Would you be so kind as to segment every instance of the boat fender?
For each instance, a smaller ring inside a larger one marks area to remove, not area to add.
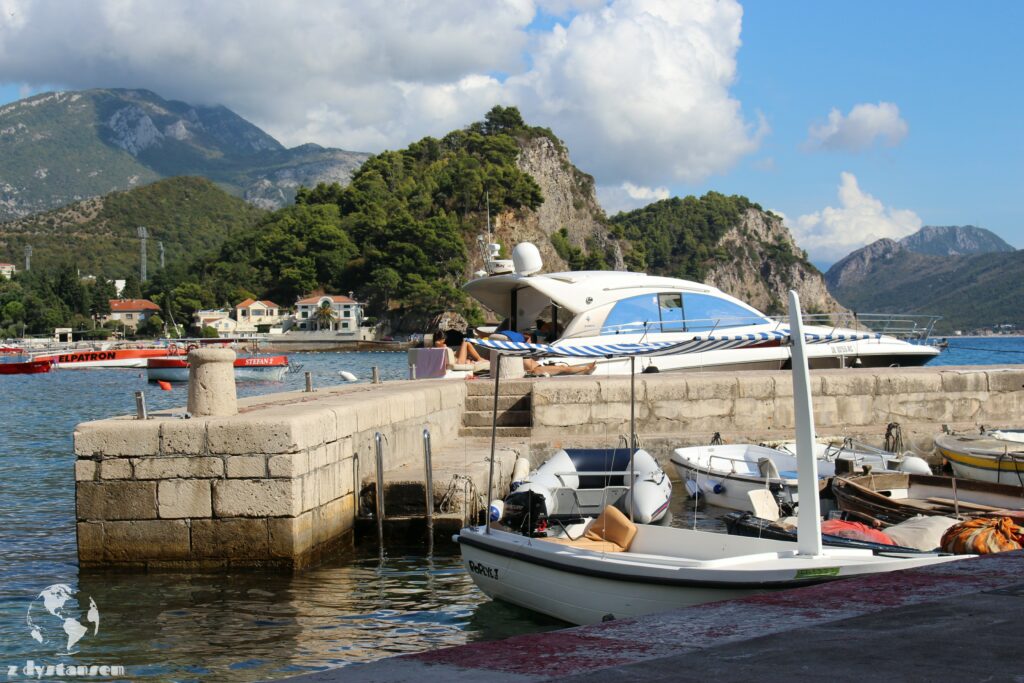
[[[496,499],[491,501],[489,509],[489,518],[491,522],[497,522],[502,518],[504,511],[504,500]]]
[[[707,493],[722,494],[725,492],[725,488],[720,482],[709,479],[701,483],[702,490]]]
[[[688,495],[691,499],[699,497],[701,494],[700,486],[692,479],[687,479],[685,482],[685,487],[687,491]]]
[[[348,371],[343,370],[338,373],[345,381],[350,382],[356,382],[358,378],[352,373]]]
[[[925,460],[917,456],[909,455],[904,455],[899,465],[898,471],[913,474],[921,474],[932,475],[931,468]]]
[[[512,470],[510,491],[515,491],[520,485],[526,481],[530,474],[530,460],[524,457],[518,457],[515,462]]]

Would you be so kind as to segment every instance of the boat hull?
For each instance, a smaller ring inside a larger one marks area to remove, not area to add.
[[[157,349],[116,349],[96,351],[79,351],[33,357],[34,361],[48,361],[60,369],[121,368],[146,368],[149,359],[179,356],[185,354],[183,350],[161,348]]]
[[[976,481],[1017,486],[1024,486],[1024,444],[1014,440],[1005,440],[984,436],[978,437],[950,436],[935,437],[936,451],[949,462],[955,476]]]
[[[287,356],[254,356],[250,357],[237,358],[234,362],[235,381],[281,381],[284,377],[288,370]],[[187,382],[189,377],[189,364],[185,358],[153,358],[148,361],[147,368],[147,379],[151,382],[163,381],[172,382]]]
[[[606,620],[633,617],[768,591],[792,588],[845,578],[911,568],[961,559],[966,556],[894,553],[883,557],[863,549],[830,548],[815,556],[798,555],[792,543],[676,528],[640,525],[629,552],[596,552],[492,529],[488,535],[482,527],[464,528],[457,537],[467,571],[477,586],[492,599],[501,600],[575,624],[593,624]],[[662,548],[678,554],[659,554]]]
[[[52,364],[48,361],[34,360],[32,361],[9,363],[0,363],[0,375],[37,374],[48,373],[52,368]]]

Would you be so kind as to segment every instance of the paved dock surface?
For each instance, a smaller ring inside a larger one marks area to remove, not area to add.
[[[759,680],[854,682],[877,681],[1024,681],[1024,626],[1024,550],[935,566],[702,605],[647,617],[479,643],[386,659],[289,679],[304,682],[360,682],[567,681],[714,681],[718,683]]]

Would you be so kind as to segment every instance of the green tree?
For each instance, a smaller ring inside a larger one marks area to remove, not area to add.
[[[337,316],[330,302],[324,301],[314,313],[313,318],[314,323],[317,329],[328,328],[337,320]]]
[[[134,299],[142,297],[142,292],[140,280],[134,272],[130,272],[125,279],[125,285],[121,293],[121,297],[127,299]]]

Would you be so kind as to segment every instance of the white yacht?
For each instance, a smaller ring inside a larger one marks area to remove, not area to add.
[[[510,260],[491,260],[477,278],[464,285],[465,291],[504,319],[499,330],[534,331],[539,320],[553,323],[552,328],[540,341],[552,344],[593,345],[682,341],[712,334],[762,335],[765,342],[754,347],[715,349],[687,354],[637,358],[637,372],[660,372],[680,370],[774,370],[791,368],[791,348],[779,342],[787,326],[716,288],[687,280],[622,271],[593,271],[541,273],[542,264],[537,248],[528,242],[517,245]],[[899,319],[899,332],[921,337],[916,344],[885,333],[895,325],[895,316],[876,325],[874,339],[844,341],[844,335],[864,334],[865,329],[808,325],[806,331],[830,340],[826,343],[808,345],[810,368],[920,366],[937,356],[941,350],[922,342],[930,331],[906,316]],[[599,374],[629,374],[630,362],[621,358],[599,361]]]

